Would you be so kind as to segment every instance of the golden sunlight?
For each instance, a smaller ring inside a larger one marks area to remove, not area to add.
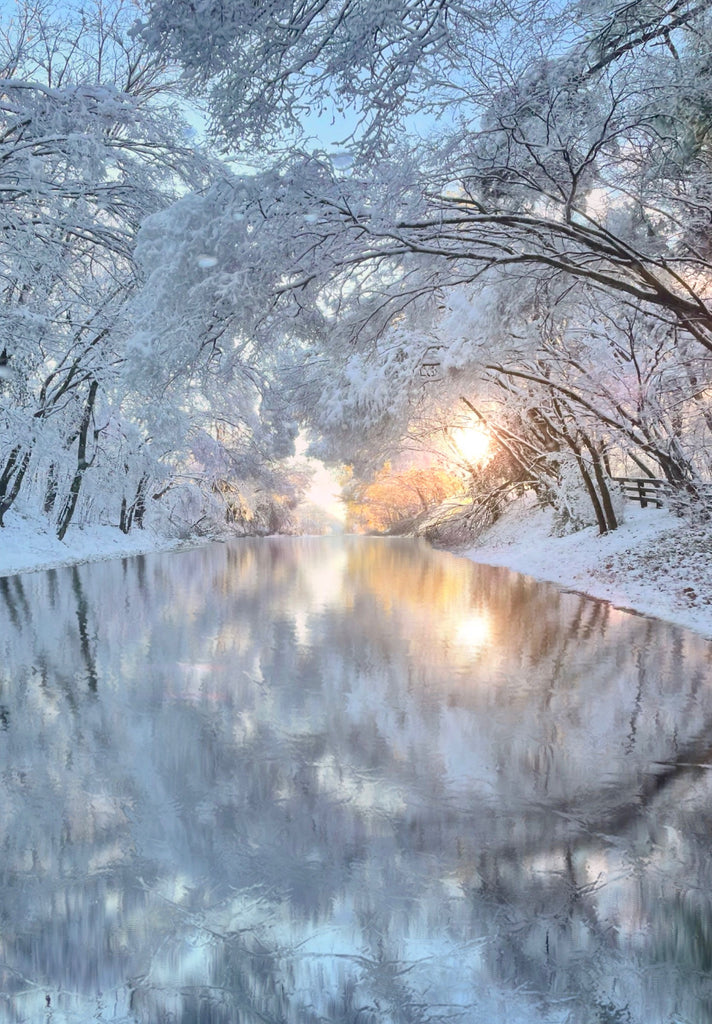
[[[454,429],[449,433],[455,449],[466,461],[473,463],[481,463],[487,460],[491,454],[490,449],[491,437],[489,433],[484,427],[477,425],[473,425]]]
[[[473,654],[478,653],[488,642],[491,632],[490,617],[483,611],[471,613],[463,617],[458,624],[456,639],[459,646],[463,647]]]

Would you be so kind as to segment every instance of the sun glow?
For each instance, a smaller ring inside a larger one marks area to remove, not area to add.
[[[473,654],[479,653],[481,649],[487,645],[491,634],[491,624],[488,616],[485,612],[481,611],[476,613],[471,613],[463,617],[458,625],[456,636],[457,644]]]
[[[452,429],[450,435],[453,445],[460,456],[469,462],[480,463],[486,462],[490,455],[491,436],[485,428],[478,425]]]

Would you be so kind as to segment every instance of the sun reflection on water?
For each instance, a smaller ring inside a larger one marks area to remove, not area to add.
[[[490,618],[486,611],[469,612],[462,616],[457,623],[455,638],[458,645],[474,654],[478,652],[487,645],[492,631]]]

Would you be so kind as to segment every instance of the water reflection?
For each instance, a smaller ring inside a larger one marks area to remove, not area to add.
[[[256,540],[0,580],[0,1021],[15,1021],[344,1022],[698,1022],[712,1017],[712,870],[709,863],[712,743],[711,645],[684,630],[614,609],[501,570],[479,567],[412,542],[329,538]]]

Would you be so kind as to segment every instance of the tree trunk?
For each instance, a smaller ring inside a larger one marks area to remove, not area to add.
[[[600,453],[587,435],[582,434],[582,440],[591,457],[596,482],[606,525],[606,532],[617,529],[618,525],[617,517],[613,505],[610,490],[608,486],[608,477]]]
[[[141,478],[138,486],[134,503],[134,523],[139,529],[143,529],[145,512],[146,512],[146,489],[148,482],[148,477],[145,476]]]
[[[127,501],[125,496],[123,496],[121,501],[119,527],[122,533],[127,534],[129,533],[131,528],[132,512],[129,510]]]
[[[26,450],[23,454],[21,446],[17,446],[10,454],[0,479],[0,527],[4,526],[4,515],[14,502],[19,494],[25,473],[30,462],[31,450]]]
[[[59,518],[57,526],[57,536],[59,540],[63,540],[75,511],[85,471],[88,466],[86,455],[88,434],[98,389],[98,381],[93,380],[90,387],[78,436],[77,465],[68,495]]]
[[[56,465],[54,463],[50,465],[47,482],[45,490],[45,495],[43,507],[45,514],[50,515],[54,508],[58,491],[58,482]]]
[[[125,496],[122,498],[120,514],[120,521],[119,525],[122,532],[128,534],[134,524],[143,529],[143,519],[146,511],[145,498],[145,489],[149,479],[144,475],[138,483],[135,495],[130,506]]]
[[[551,426],[563,439],[573,453],[585,488],[592,506],[600,536],[617,527],[617,522],[605,479],[601,475],[600,457],[590,441],[582,431],[576,429],[576,435],[581,438],[584,445],[592,455],[595,483],[584,458],[581,445],[567,428],[564,412],[566,406],[561,400],[552,396],[554,409],[560,422],[558,427]],[[596,485],[601,489],[600,495]]]
[[[605,513],[594,483],[583,458],[580,452],[571,446],[586,490],[593,507],[600,536],[606,534],[609,529],[606,520]]]

